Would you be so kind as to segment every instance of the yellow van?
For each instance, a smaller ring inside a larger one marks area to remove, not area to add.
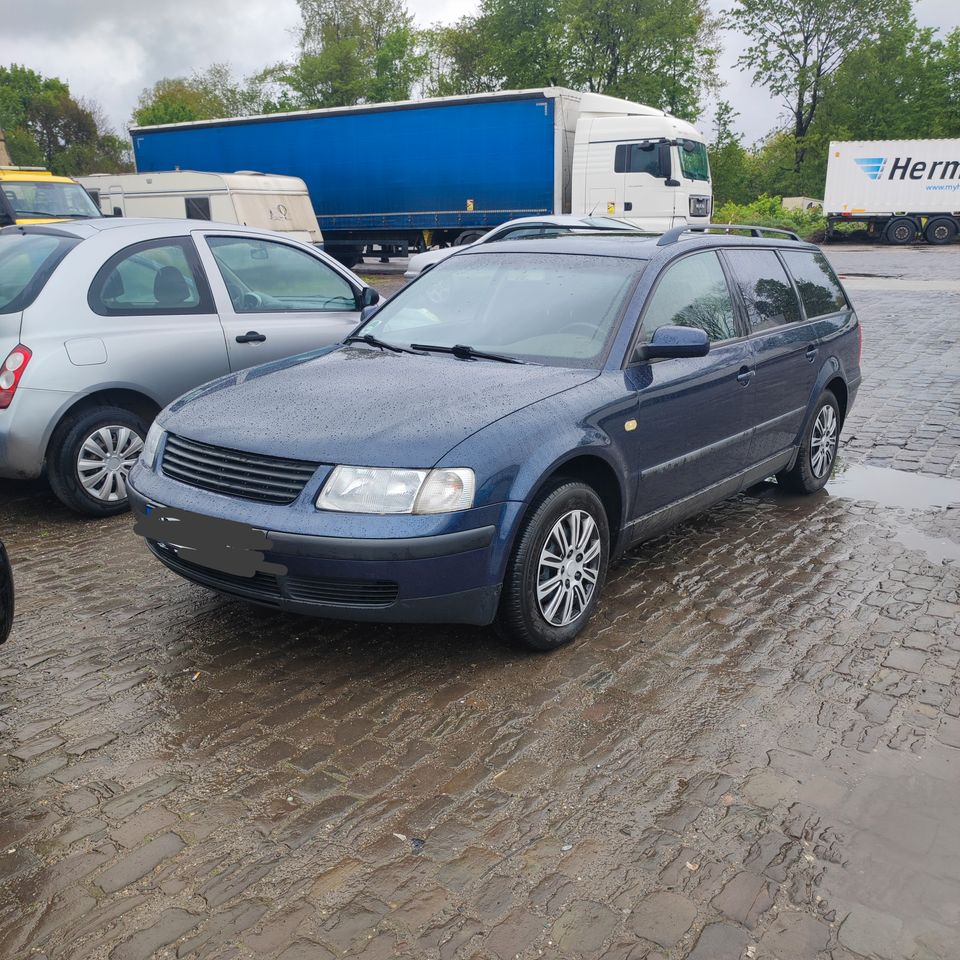
[[[0,166],[0,226],[53,222],[63,220],[102,216],[100,210],[80,184],[68,177],[56,176],[41,168]]]

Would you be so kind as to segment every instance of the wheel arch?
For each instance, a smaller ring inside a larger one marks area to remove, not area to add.
[[[71,417],[102,406],[115,406],[130,410],[150,424],[160,411],[161,405],[154,399],[142,391],[128,386],[102,386],[73,399],[60,410],[48,433],[45,445],[45,457],[49,458],[51,444],[57,434]]]

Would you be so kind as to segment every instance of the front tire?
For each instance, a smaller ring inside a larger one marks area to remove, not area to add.
[[[565,482],[548,492],[533,506],[520,531],[506,572],[496,624],[501,635],[530,650],[548,651],[569,643],[585,628],[595,610],[606,575],[609,558],[610,534],[607,516],[602,503],[593,489],[579,482]]]
[[[835,464],[840,432],[840,417],[839,408],[835,395],[826,389],[821,395],[814,408],[814,413],[804,432],[797,458],[793,467],[776,475],[778,482],[786,491],[797,494],[811,494],[823,488],[829,480]]]
[[[55,431],[48,453],[48,471],[50,484],[56,496],[70,509],[87,516],[104,517],[125,512],[129,506],[126,484],[128,473],[139,458],[149,426],[141,416],[119,407],[96,407],[67,418]]]

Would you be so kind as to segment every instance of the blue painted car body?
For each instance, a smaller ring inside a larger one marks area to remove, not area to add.
[[[838,395],[842,417],[853,402],[860,380],[858,320],[852,308],[750,335],[746,326],[702,357],[634,362],[632,346],[649,297],[667,268],[685,254],[712,249],[816,250],[805,244],[710,236],[695,236],[661,247],[650,239],[599,237],[531,241],[523,251],[562,251],[635,258],[641,271],[598,369],[463,361],[448,355],[396,354],[362,345],[337,346],[234,374],[197,389],[171,405],[157,420],[166,431],[210,446],[319,463],[301,495],[291,505],[258,504],[192,487],[164,475],[162,445],[154,469],[137,466],[130,476],[131,503],[139,516],[150,503],[221,518],[268,532],[274,547],[265,557],[288,568],[265,597],[243,583],[189,565],[154,541],[150,547],[172,569],[209,587],[297,612],[356,619],[487,624],[494,619],[507,563],[523,518],[544,485],[557,476],[573,476],[596,488],[608,511],[613,554],[793,464],[815,401],[829,384]],[[335,464],[407,467],[470,467],[476,472],[476,495],[472,509],[430,516],[333,513],[316,509],[316,499]],[[286,587],[291,578],[347,583],[395,582],[396,598],[388,604],[315,602]],[[486,251],[463,251],[434,269],[436,273],[463,256],[484,256]],[[490,244],[486,249],[502,253],[511,244]]]

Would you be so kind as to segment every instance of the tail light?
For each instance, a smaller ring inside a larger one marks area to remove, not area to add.
[[[7,409],[10,405],[19,383],[32,355],[32,351],[23,345],[19,345],[11,351],[0,368],[0,409]]]

